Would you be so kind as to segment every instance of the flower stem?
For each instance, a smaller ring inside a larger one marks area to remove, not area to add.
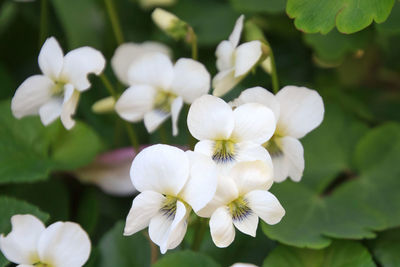
[[[270,49],[271,67],[271,71],[272,85],[274,94],[277,94],[279,90],[279,85],[278,76],[277,72],[275,59],[274,54],[272,50],[273,49]]]
[[[158,258],[158,249],[157,247],[152,241],[147,233],[143,233],[146,238],[149,242],[151,250],[151,263],[152,265],[157,262]]]
[[[191,41],[192,57],[195,61],[196,60],[198,59],[198,52],[197,37],[192,28],[190,28],[191,30],[191,36],[192,34]]]
[[[123,43],[125,41],[124,40],[121,28],[119,23],[118,18],[113,2],[113,0],[104,0],[108,14],[109,15],[113,30],[116,40],[119,45]]]
[[[39,48],[42,46],[47,36],[47,18],[48,10],[47,12],[48,6],[48,0],[41,0],[40,22],[39,41]]]
[[[194,251],[198,251],[201,245],[202,241],[204,237],[205,232],[207,228],[207,219],[203,218],[199,218],[196,225],[195,234],[193,242],[191,248]]]
[[[131,124],[126,121],[124,121],[125,128],[131,143],[134,148],[137,149],[139,148],[139,144],[137,136],[134,130],[131,125]],[[116,100],[114,101],[116,101],[118,97],[117,93],[111,83],[108,79],[104,74],[101,74],[100,77],[101,80],[111,96]]]

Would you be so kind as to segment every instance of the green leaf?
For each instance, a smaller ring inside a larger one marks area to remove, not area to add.
[[[190,251],[179,251],[177,252],[172,252],[167,254],[154,264],[153,267],[172,267],[170,266],[179,267],[188,267],[186,266],[195,267],[217,267],[221,266],[209,257],[203,254]]]
[[[284,12],[286,4],[286,0],[247,0],[246,1],[240,0],[230,0],[231,3],[233,7],[237,12],[244,13],[258,13],[262,12],[269,13],[279,13]]]
[[[80,199],[79,206],[77,212],[77,221],[90,235],[94,232],[99,219],[100,210],[99,203],[97,197],[97,191],[92,187],[85,189]]]
[[[393,8],[393,9],[389,17],[384,23],[376,25],[375,27],[379,32],[384,34],[391,35],[400,33],[400,2],[397,1]]]
[[[332,30],[336,26],[339,31],[343,33],[353,33],[363,29],[369,25],[374,21],[378,23],[382,23],[387,19],[396,0],[366,0],[362,1],[356,0],[288,0],[286,10],[289,16],[295,19],[295,26],[302,31],[309,33],[315,33],[319,32],[325,34]]]
[[[350,35],[343,34],[338,32],[337,30],[334,30],[325,35],[319,34],[304,34],[304,39],[305,43],[312,47],[315,53],[316,59],[321,63],[327,65],[338,65],[342,63],[346,56],[356,53],[358,50],[363,49],[371,42],[372,33],[370,30],[366,30]]]
[[[347,241],[335,241],[328,248],[321,250],[301,249],[282,245],[278,246],[275,250],[270,253],[264,262],[263,267],[284,267],[288,266],[295,267],[318,267],[322,266],[327,267],[372,267],[376,266],[372,259],[372,258],[367,249],[357,242]]]
[[[114,266],[123,267],[137,267],[150,266],[150,245],[143,233],[140,232],[128,237],[123,235],[124,222],[118,222],[111,230],[104,235],[100,241],[99,246],[100,257],[98,267],[105,267]]]
[[[269,237],[286,244],[302,247],[321,248],[328,246],[331,242],[331,238],[338,238],[359,239],[376,237],[374,231],[379,231],[400,225],[400,196],[397,191],[400,171],[400,124],[391,123],[374,129],[364,136],[356,147],[355,160],[359,175],[355,176],[351,171],[345,177],[345,182],[322,194],[314,191],[304,183],[287,182],[273,186],[273,191],[286,209],[286,215],[280,223],[273,226],[262,224],[264,233]]]
[[[393,267],[400,266],[400,256],[399,252],[400,250],[400,229],[399,228],[387,231],[386,231],[378,235],[378,239],[371,241],[372,247],[372,251],[375,257],[380,264],[385,267]]]

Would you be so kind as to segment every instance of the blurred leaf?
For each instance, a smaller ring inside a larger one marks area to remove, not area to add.
[[[335,29],[334,30],[325,35],[319,34],[305,34],[303,35],[305,43],[312,47],[319,62],[326,65],[337,65],[341,64],[347,55],[356,53],[358,51],[364,49],[368,45],[370,41],[373,33],[369,30],[365,30],[354,34],[348,35],[340,33]]]
[[[384,23],[375,25],[375,28],[381,33],[387,34],[389,35],[396,34],[400,33],[400,2],[397,1],[394,6],[392,11],[389,17]]]
[[[244,13],[258,13],[262,12],[269,13],[279,13],[284,12],[286,4],[286,0],[245,0],[247,1],[239,0],[230,0],[231,3],[233,7],[237,12]]]
[[[325,34],[332,30],[336,26],[339,31],[343,33],[353,33],[363,29],[369,25],[374,21],[378,23],[382,23],[387,19],[396,0],[366,0],[362,1],[356,0],[288,0],[286,9],[287,13],[290,17],[295,19],[295,24],[298,29],[308,33],[315,33],[319,32]]]
[[[320,194],[315,192],[303,183],[287,182],[273,186],[273,191],[286,209],[286,215],[279,224],[273,226],[262,224],[264,232],[269,237],[286,244],[302,247],[321,248],[328,246],[333,238],[341,238],[354,239],[371,238],[375,236],[374,231],[383,230],[400,225],[400,196],[397,191],[400,172],[400,124],[391,123],[374,129],[364,136],[356,147],[355,158],[357,168],[360,176],[354,178],[351,174],[346,176],[345,183],[337,185],[330,191]]]
[[[177,252],[173,252],[169,253],[164,256],[152,266],[155,267],[172,267],[170,266],[179,267],[188,267],[186,266],[195,267],[217,267],[221,266],[211,258],[203,254],[191,251],[179,251]]]
[[[0,7],[0,35],[5,31],[7,27],[11,24],[16,16],[17,8],[17,4],[13,1],[4,1],[2,5]]]
[[[41,123],[39,117],[29,117],[19,120],[15,119],[11,113],[10,101],[4,101],[0,103],[0,122],[1,126],[0,131],[0,183],[19,182],[32,182],[46,179],[50,171],[55,170],[68,170],[90,163],[101,148],[101,144],[100,140],[92,130],[82,123],[78,122],[71,131],[66,131],[59,121],[57,121],[48,127],[44,127]]]
[[[400,229],[396,229],[390,230],[379,234],[377,239],[371,241],[372,247],[372,251],[375,257],[380,264],[384,267],[393,267],[400,266],[400,253],[399,255],[400,247]]]
[[[100,241],[99,246],[100,258],[98,266],[103,267],[117,266],[120,267],[139,267],[150,266],[150,247],[149,243],[143,234],[140,232],[128,237],[123,235],[124,222],[118,222],[110,231],[106,233]]]
[[[101,48],[101,33],[105,19],[104,14],[97,4],[103,1],[89,0],[81,1],[83,0],[51,0],[56,13],[63,27],[66,34],[70,50],[78,47],[87,45],[97,48]]]
[[[371,267],[376,266],[372,258],[367,249],[357,242],[347,241],[335,241],[328,248],[321,250],[301,249],[282,245],[278,246],[275,250],[270,253],[264,262],[263,267],[284,267],[288,266],[295,267],[340,267]]]
[[[99,219],[99,209],[100,209],[97,197],[97,191],[93,188],[87,188],[81,196],[77,212],[77,221],[88,233],[90,236],[94,232]]]

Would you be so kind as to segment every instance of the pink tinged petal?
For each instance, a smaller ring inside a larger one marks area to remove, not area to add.
[[[308,133],[320,125],[323,119],[324,113],[324,105],[321,97],[318,92],[304,87],[286,86],[279,91],[276,97],[280,104],[280,115],[277,126],[277,133],[281,136],[291,136],[297,139],[304,137]]]
[[[216,63],[218,71],[221,71],[233,68],[234,66],[233,61],[234,63],[234,54],[235,48],[232,44],[231,42],[225,40],[221,42],[218,46],[216,50],[216,55],[217,59]]]
[[[304,150],[302,145],[299,140],[291,137],[284,137],[280,139],[282,151],[288,165],[288,174],[292,180],[297,182],[300,181],[303,174],[305,164],[304,159]]]
[[[171,115],[170,113],[166,113],[162,111],[158,110],[151,110],[144,115],[144,124],[146,128],[149,133],[153,133],[164,121],[168,119]]]
[[[148,85],[136,85],[130,87],[126,90],[123,93],[117,101],[115,107],[116,111],[120,117],[128,121],[137,122],[143,119],[145,114],[151,110],[153,106],[156,94],[156,90],[152,87]]]
[[[244,75],[247,73],[257,64],[260,59],[262,55],[261,42],[259,41],[250,41],[252,42],[247,42],[242,44],[238,46],[235,52],[235,72],[234,76],[237,77]]]
[[[210,75],[204,65],[194,60],[185,58],[180,58],[176,63],[174,67],[174,78],[171,87],[171,91],[177,95],[182,97],[185,103],[189,104],[201,96],[207,94],[210,88]]]
[[[39,66],[43,74],[55,81],[57,80],[59,76],[63,66],[63,57],[64,57],[62,49],[57,41],[54,37],[51,37],[46,40],[41,49],[39,55],[38,60]]]
[[[232,135],[232,137],[236,142],[251,141],[255,143],[262,144],[271,138],[275,132],[276,124],[274,113],[268,108],[260,104],[256,103],[247,103],[238,107],[233,111],[235,120],[235,126]]]
[[[189,158],[191,167],[190,168],[190,177],[188,181],[183,189],[180,193],[180,197],[186,201],[193,209],[196,212],[203,208],[211,201],[215,194],[217,188],[218,178],[217,166],[215,164],[212,159],[204,155],[190,151],[185,152]]]
[[[234,180],[239,191],[239,195],[244,195],[251,191],[258,189],[268,190],[271,186],[273,182],[273,170],[270,165],[267,164],[263,161],[255,161],[241,162],[236,164],[230,171],[229,176]]]
[[[159,212],[162,207],[165,198],[162,194],[152,191],[144,191],[137,196],[133,201],[132,206],[126,219],[126,223],[124,231],[124,235],[131,235],[142,230],[148,226],[152,218]]]
[[[245,195],[248,202],[248,204],[252,211],[256,213],[262,220],[271,225],[279,223],[285,214],[285,210],[284,209],[276,197],[271,193],[267,191],[261,190],[255,190]]]
[[[144,55],[134,62],[130,67],[128,71],[128,77],[130,85],[135,85],[144,84],[152,86],[156,88],[169,89],[172,83],[174,76],[174,71],[172,63],[169,57],[162,53],[149,53]]]
[[[11,103],[11,107],[13,114],[16,118],[21,118],[27,115],[35,115],[39,113],[39,108],[51,99],[52,93],[52,89],[55,85],[53,81],[47,77],[42,75],[35,75],[26,79],[17,89]]]
[[[82,229],[80,225],[72,222],[57,222],[47,227],[41,236],[38,243],[38,251],[41,262],[53,266],[62,267],[83,266],[89,257],[91,249],[91,242],[86,232]]]
[[[243,233],[249,235],[255,238],[258,225],[258,215],[253,212],[249,212],[249,213],[242,217],[243,218],[233,219],[233,223],[236,228]]]
[[[75,122],[72,118],[76,111],[77,106],[80,96],[80,92],[74,89],[72,85],[70,84],[65,85],[64,99],[61,114],[61,121],[65,128],[68,130],[72,129],[75,124]]]
[[[40,107],[39,112],[40,118],[44,126],[45,125],[46,126],[50,124],[59,117],[60,117],[62,111],[63,103],[63,99],[60,97],[52,97],[47,103]]]
[[[243,27],[244,15],[241,15],[237,20],[235,24],[234,28],[230,36],[229,37],[229,41],[232,43],[233,47],[236,47],[238,44],[240,40],[241,34]]]
[[[182,189],[186,183],[189,177],[189,161],[185,152],[178,148],[169,145],[157,144],[144,149],[137,155],[132,164],[130,172],[132,181],[137,190],[141,192],[146,191],[155,191],[159,193],[172,196],[176,196]]]
[[[64,82],[72,84],[78,91],[83,91],[88,89],[91,85],[87,77],[91,72],[99,76],[103,70],[105,66],[105,59],[103,55],[97,50],[93,48],[89,47],[82,47],[73,50],[66,54],[64,58],[64,63],[60,78]]]
[[[44,224],[38,219],[34,216],[28,214],[26,215],[15,215],[11,217],[12,231],[6,236],[0,234],[0,249],[4,256],[10,261],[17,264],[25,264],[27,265],[36,263],[39,259],[39,256],[37,252],[37,244],[40,237],[45,228]]]
[[[263,105],[269,108],[273,111],[276,120],[278,120],[280,111],[280,105],[275,96],[275,95],[270,92],[266,89],[261,87],[255,87],[244,90],[240,95],[235,101],[238,105],[241,105],[247,103],[258,103]]]
[[[172,122],[173,136],[177,136],[178,134],[178,121],[180,112],[183,106],[183,101],[182,97],[178,97],[176,98],[175,98],[171,105],[171,114]]]
[[[227,206],[222,206],[216,210],[212,215],[209,222],[212,239],[216,246],[222,248],[229,246],[233,241],[235,237],[235,231],[231,215],[228,210]]]
[[[220,72],[214,77],[212,81],[212,85],[214,89],[213,91],[213,95],[216,96],[221,97],[233,89],[243,78],[244,77],[235,77],[234,75],[235,71],[233,67],[232,69],[228,69]]]
[[[228,139],[230,136],[234,127],[234,118],[232,109],[225,101],[217,97],[209,95],[204,95],[193,102],[189,110],[187,121],[190,133],[198,140],[221,140]]]

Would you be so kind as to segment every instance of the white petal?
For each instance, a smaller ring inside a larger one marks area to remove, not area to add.
[[[235,182],[239,191],[239,195],[244,195],[251,191],[258,189],[268,190],[271,186],[273,182],[273,170],[271,166],[262,161],[250,161],[237,163],[230,171],[229,175]]]
[[[216,96],[220,97],[226,94],[227,93],[239,83],[243,77],[235,77],[234,75],[235,71],[233,67],[232,69],[225,70],[220,72],[214,77],[212,81],[212,85],[214,89],[213,91],[213,95]]]
[[[11,108],[13,113],[16,118],[21,118],[27,115],[33,115],[38,114],[39,108],[48,101],[51,97],[52,93],[52,89],[55,85],[53,81],[47,77],[42,75],[35,75],[26,79],[17,89],[11,103]]]
[[[171,52],[169,48],[161,43],[153,42],[145,42],[141,44],[133,43],[125,43],[121,45],[116,49],[114,54],[111,60],[111,64],[114,71],[119,80],[125,84],[125,85],[129,85],[128,70],[131,64],[136,60],[147,53],[160,52],[170,56]]]
[[[146,128],[149,133],[153,133],[165,120],[169,118],[171,114],[169,113],[165,113],[159,110],[150,110],[152,111],[148,112],[144,115],[144,124]]]
[[[129,84],[134,85],[141,84],[145,84],[150,85],[156,88],[167,89],[171,86],[174,76],[174,72],[172,63],[169,57],[164,54],[160,53],[147,53],[134,62],[129,68],[128,73]]]
[[[229,246],[233,241],[235,237],[235,231],[230,213],[229,214],[228,209],[226,206],[222,206],[215,211],[212,215],[209,222],[212,239],[216,246],[222,248]]]
[[[223,140],[229,138],[234,127],[234,118],[232,109],[225,101],[217,97],[209,95],[204,95],[193,102],[189,110],[187,121],[190,133],[198,140]]]
[[[45,104],[39,108],[39,112],[40,118],[42,122],[44,125],[48,125],[58,118],[61,114],[63,105],[63,99],[59,97],[54,97],[51,99]]]
[[[105,59],[103,55],[97,50],[93,48],[89,47],[82,47],[73,50],[66,54],[64,58],[64,63],[60,78],[67,83],[71,83],[78,91],[83,91],[89,88],[91,84],[87,78],[88,74],[93,73],[97,75],[101,74],[105,66]]]
[[[216,63],[218,71],[221,71],[233,68],[234,66],[233,61],[234,63],[234,54],[235,48],[232,44],[231,42],[225,40],[221,42],[218,46],[216,50],[216,55],[217,59]]]
[[[159,212],[162,207],[163,202],[165,198],[162,194],[152,191],[145,191],[136,196],[132,203],[132,206],[126,219],[126,223],[124,231],[124,235],[131,235],[137,232],[142,230],[148,226],[151,219]]]
[[[267,191],[261,190],[256,190],[246,194],[245,198],[248,200],[248,204],[252,211],[256,213],[262,220],[271,225],[279,223],[282,218],[285,214],[285,210],[284,209],[278,200],[274,195]]]
[[[42,234],[38,243],[38,251],[41,262],[48,264],[52,266],[63,267],[82,266],[88,259],[90,254],[91,248],[90,240],[86,232],[82,229],[80,225],[72,222],[57,222],[46,228],[46,229]]]
[[[263,105],[269,108],[273,111],[276,120],[278,120],[280,111],[280,105],[275,96],[275,95],[270,92],[266,89],[261,87],[255,87],[243,90],[239,97],[235,100],[238,105],[241,105],[247,103],[258,103]]]
[[[137,122],[143,119],[144,115],[152,109],[154,102],[156,91],[153,87],[146,85],[136,85],[130,87],[126,90],[123,93],[117,101],[115,105],[115,109],[118,114],[125,120],[133,122]]]
[[[280,115],[277,126],[277,133],[282,136],[288,135],[298,139],[301,138],[314,129],[322,122],[324,114],[324,105],[321,97],[316,91],[304,87],[286,86],[280,90],[276,96],[280,104]]]
[[[238,142],[247,141],[251,141],[255,143],[262,144],[271,138],[275,131],[276,125],[275,117],[273,112],[268,108],[260,104],[256,103],[247,103],[238,107],[233,111],[235,120],[235,126],[232,134],[232,138]]]
[[[281,141],[281,148],[285,158],[288,165],[288,174],[292,180],[297,182],[300,181],[303,174],[305,162],[304,161],[304,150],[302,145],[299,140],[291,137],[284,137],[280,139]]]
[[[54,80],[58,78],[63,66],[63,57],[64,57],[62,49],[57,41],[54,37],[51,37],[46,40],[41,49],[39,55],[38,60],[39,66],[43,74]]]
[[[37,243],[42,233],[45,229],[44,224],[40,220],[35,217],[31,215],[27,214],[28,215],[15,215],[11,217],[12,231],[6,236],[0,235],[0,249],[4,256],[10,261],[17,264],[32,264],[36,263],[39,259],[37,251]]]
[[[272,160],[270,155],[266,149],[260,145],[252,142],[244,142],[236,144],[237,150],[238,151],[236,155],[235,154],[235,158],[237,162],[252,161],[259,160],[263,161],[269,165],[271,169],[272,167]]]
[[[203,208],[211,201],[215,194],[217,188],[218,178],[217,167],[210,157],[191,151],[186,152],[189,158],[191,167],[190,170],[190,177],[188,181],[180,194],[181,198],[185,200],[193,209],[196,212]]]
[[[229,41],[232,43],[233,47],[236,47],[238,44],[240,40],[241,33],[243,28],[244,15],[241,15],[237,20],[235,24],[234,28],[230,36],[229,37]]]
[[[204,140],[196,143],[194,150],[196,153],[200,153],[209,157],[210,159],[213,155],[215,143],[216,142],[209,140]]]
[[[36,267],[34,265],[26,264],[19,264],[21,265],[17,265],[17,267]]]
[[[242,44],[238,46],[235,52],[235,72],[234,76],[237,77],[241,76],[249,72],[257,63],[261,57],[262,54],[261,43],[260,41],[250,41],[252,42],[247,42]]]
[[[278,153],[276,154],[271,156],[274,170],[274,181],[276,182],[280,182],[284,181],[288,177],[290,164],[287,157],[285,157],[283,153]],[[281,149],[281,138],[274,138],[274,142],[275,141],[277,146]]]
[[[229,267],[259,267],[257,266],[252,264],[244,263],[236,263],[231,266]]]
[[[256,233],[258,225],[258,215],[253,212],[251,212],[248,214],[243,218],[239,219],[233,219],[233,223],[236,228],[243,233],[251,236],[254,237],[256,236]]]
[[[172,196],[176,196],[181,191],[188,179],[189,175],[189,161],[185,152],[175,147],[167,145],[158,144],[146,148],[137,155],[133,161],[130,173],[132,181],[137,190],[141,192],[148,190],[153,191]]]
[[[182,97],[178,97],[176,98],[175,98],[171,105],[171,116],[172,120],[173,136],[179,135],[178,134],[178,121],[179,115],[183,105],[183,101]]]
[[[174,78],[171,87],[171,91],[172,91],[179,96],[181,96],[186,103],[190,104],[196,99],[205,94],[207,94],[210,88],[210,75],[204,66],[204,65],[194,60],[185,58],[180,58],[176,63],[174,67]]]
[[[69,84],[68,83],[65,87],[64,98],[61,115],[61,121],[66,129],[68,130],[72,128],[75,124],[75,122],[72,118],[76,111],[77,106],[80,96],[80,92],[76,90]]]

